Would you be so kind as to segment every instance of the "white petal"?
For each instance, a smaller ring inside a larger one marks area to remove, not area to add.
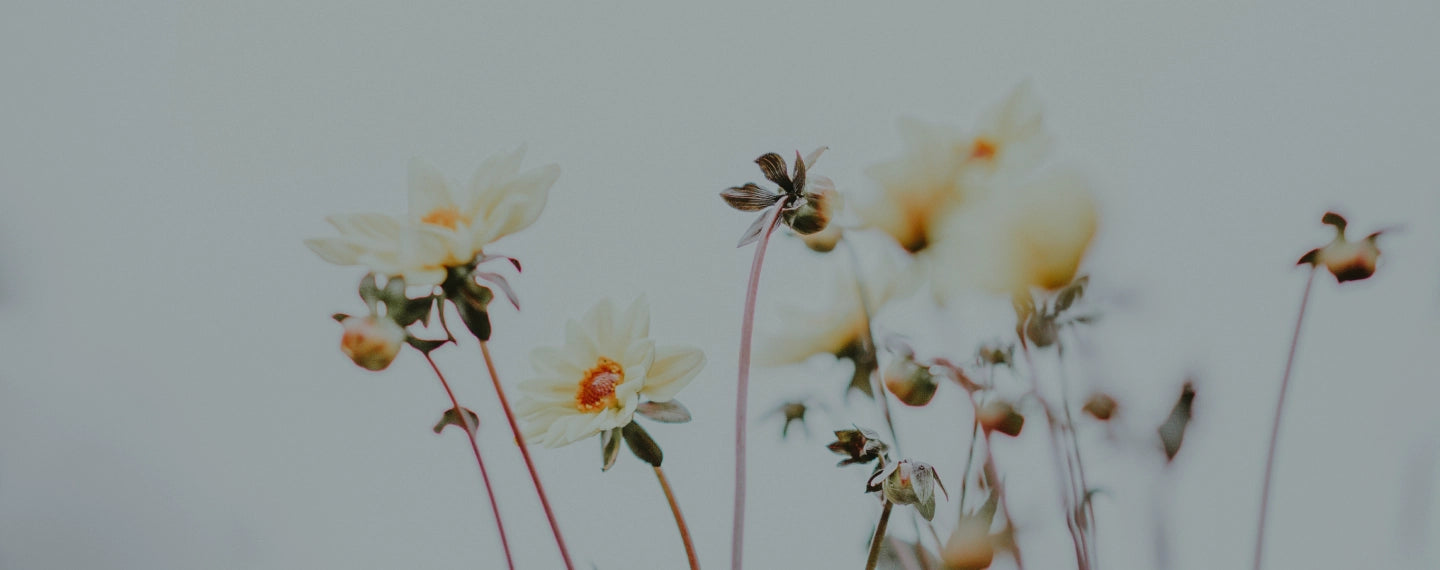
[[[496,228],[493,240],[518,232],[533,224],[542,212],[547,203],[549,191],[560,175],[560,167],[552,164],[532,170],[501,187],[499,191],[506,197],[496,209],[487,216],[487,222],[494,224]]]
[[[385,214],[377,213],[358,213],[360,214],[337,215],[328,217],[327,221],[333,225],[343,236],[383,241],[394,241],[398,239],[401,232],[401,223],[393,217]]]
[[[318,238],[305,240],[305,245],[327,262],[338,265],[355,265],[359,263],[359,256],[364,250],[350,240],[342,238]]]
[[[692,381],[704,366],[706,360],[703,352],[697,348],[682,346],[664,346],[655,348],[655,358],[648,371],[642,393],[648,400],[661,402],[673,399],[678,392]]]
[[[508,152],[495,154],[485,159],[477,169],[472,177],[470,182],[468,199],[474,200],[486,190],[494,187],[515,176],[518,172],[526,151],[526,145],[522,144]]]
[[[594,366],[601,354],[595,341],[582,323],[574,320],[569,320],[566,325],[565,350],[573,355],[576,360],[591,363],[586,367]]]
[[[562,377],[570,377],[579,378],[587,370],[595,365],[594,361],[585,362],[576,354],[557,347],[538,347],[531,352],[531,363],[536,371],[543,374],[552,374]]]
[[[452,197],[443,174],[432,164],[425,160],[417,157],[410,160],[409,167],[409,211],[413,222],[418,220],[436,209],[457,207]]]
[[[627,347],[630,339],[626,338],[617,338],[617,332],[615,326],[615,312],[614,305],[610,298],[605,298],[595,305],[583,316],[584,330],[595,342],[600,355],[606,356],[612,359],[619,359],[623,357],[622,351]]]
[[[828,148],[827,146],[822,146],[817,148],[803,158],[804,165],[807,170],[813,167],[820,157]]]
[[[634,300],[617,322],[617,331],[621,331],[630,339],[642,339],[649,336],[650,313],[647,297],[642,294]]]

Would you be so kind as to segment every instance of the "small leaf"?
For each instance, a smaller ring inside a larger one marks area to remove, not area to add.
[[[1342,235],[1347,227],[1347,222],[1345,218],[1339,214],[1334,212],[1326,212],[1322,217],[1322,223],[1328,225],[1333,225]]]
[[[641,403],[636,407],[636,412],[652,420],[664,423],[685,423],[691,421],[692,417],[688,409],[677,401],[672,400],[667,402],[657,402],[649,401]]]
[[[773,153],[768,153],[757,158],[755,162],[759,165],[765,177],[769,180],[775,183],[788,193],[794,190],[790,177],[786,174],[786,166],[784,160],[779,154]]]
[[[400,310],[400,305],[404,305],[408,300],[405,295],[406,282],[403,277],[399,276],[389,278],[382,293],[382,298],[387,307],[387,312],[392,311]]]
[[[1320,248],[1316,248],[1311,250],[1305,254],[1297,261],[1296,265],[1306,265],[1304,264],[1316,265],[1319,260]]]
[[[663,452],[656,442],[652,439],[646,430],[637,423],[633,421],[621,428],[622,436],[630,449],[638,458],[656,467],[660,467],[663,460]]]
[[[406,342],[411,346],[425,354],[427,354],[449,342],[449,339],[432,340],[426,339],[421,339],[413,336],[407,335]]]
[[[371,310],[372,314],[376,312],[377,304],[380,299],[380,291],[377,286],[374,273],[367,273],[362,279],[358,289],[359,295]]]
[[[491,333],[491,325],[488,315],[488,304],[493,298],[493,293],[487,288],[479,286],[467,280],[467,285],[461,288],[458,295],[451,298],[452,302],[456,307],[464,323],[472,334],[481,341],[489,340]]]
[[[394,314],[391,318],[402,327],[407,327],[419,320],[427,326],[434,300],[433,295],[414,299],[406,299],[392,307]]]
[[[1185,432],[1192,415],[1191,411],[1195,393],[1192,383],[1186,382],[1182,388],[1182,392],[1166,421],[1157,429],[1168,461],[1173,461],[1183,443]]]
[[[622,439],[621,428],[617,428],[601,432],[602,455],[602,471],[608,471],[614,464],[617,460]]]
[[[497,285],[518,312],[520,308],[517,296],[505,278],[501,275],[497,273],[481,272],[476,272],[475,275]]]
[[[335,313],[331,315],[331,318],[342,323],[347,319],[352,316],[344,313]]]
[[[766,228],[770,219],[771,213],[762,213],[747,229],[738,242],[737,247],[743,247],[759,239]]]
[[[730,187],[719,194],[725,202],[733,208],[743,211],[759,211],[774,205],[783,195],[761,188],[752,182],[740,187]]]
[[[457,414],[455,407],[447,410],[442,414],[442,418],[436,423],[432,430],[435,434],[440,434],[446,426],[453,425],[465,429],[465,423],[461,420],[461,416]],[[472,434],[478,431],[479,423],[479,419],[477,414],[467,408],[460,408],[464,410],[466,418],[469,420],[470,430]]]

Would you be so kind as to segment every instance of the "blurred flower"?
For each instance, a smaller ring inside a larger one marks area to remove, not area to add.
[[[955,529],[945,543],[940,555],[947,570],[980,570],[991,567],[996,547],[996,538],[990,534],[990,522],[984,516],[962,516]]]
[[[550,447],[557,447],[587,438],[603,431],[623,427],[631,422],[643,396],[653,402],[668,402],[699,373],[705,362],[704,354],[698,349],[680,346],[657,346],[649,337],[649,308],[642,296],[620,314],[608,298],[590,309],[580,321],[567,321],[565,346],[536,348],[530,357],[537,376],[520,384],[523,395],[516,410],[526,424],[524,431],[527,440]]]
[[[1082,410],[1098,420],[1106,421],[1112,418],[1118,406],[1117,402],[1110,396],[1102,393],[1096,393],[1088,398],[1082,409]]]
[[[977,418],[980,425],[987,431],[996,431],[1014,437],[1022,431],[1024,423],[1024,417],[1009,403],[1002,400],[992,400],[980,409]]]
[[[828,449],[837,454],[848,457],[838,463],[837,466],[868,463],[877,459],[883,460],[889,446],[879,439],[878,433],[872,430],[856,426],[855,429],[834,431],[837,440],[827,445]]]
[[[1027,83],[1021,83],[999,104],[983,113],[975,136],[969,136],[958,129],[905,119],[898,124],[904,150],[900,158],[872,166],[866,173],[881,186],[881,200],[858,212],[864,222],[887,233],[909,252],[918,253],[934,243],[940,223],[957,207],[990,194],[991,179],[1027,172],[1043,160],[1049,148],[1049,138],[1044,131],[1040,107]]]
[[[783,403],[766,415],[768,417],[779,416],[783,416],[782,434],[782,439],[788,437],[788,431],[793,423],[798,423],[808,437],[809,431],[805,416],[810,408],[804,401],[789,401]]]
[[[431,164],[421,159],[412,159],[409,166],[409,215],[403,219],[375,213],[330,216],[327,220],[340,232],[340,237],[308,239],[306,245],[328,262],[343,265],[365,265],[377,273],[394,276],[403,274],[411,284],[437,285],[444,281],[448,268],[470,264],[487,244],[532,225],[545,206],[549,190],[559,176],[559,166],[551,164],[520,173],[525,148],[521,146],[510,152],[485,159],[461,194],[454,193],[443,175]]]
[[[843,237],[844,231],[840,223],[835,223],[835,218],[844,208],[844,196],[831,187],[827,188],[821,185],[831,184],[828,179],[817,178],[811,182],[812,187],[821,186],[817,193],[817,203],[823,210],[823,217],[830,222],[820,231],[808,234],[794,232],[810,250],[822,253],[832,251]]]
[[[908,459],[904,459],[886,466],[876,477],[883,479],[883,493],[885,498],[894,504],[913,505],[927,521],[932,520],[934,515],[935,497],[933,493],[937,483],[948,498],[948,494],[933,467],[928,464]]]
[[[733,208],[743,211],[763,211],[785,201],[781,215],[785,224],[801,235],[809,235],[821,231],[828,225],[836,210],[839,198],[835,191],[833,182],[826,177],[809,175],[807,171],[814,166],[827,147],[820,147],[803,158],[796,151],[793,175],[787,173],[784,158],[775,153],[768,153],[755,159],[765,177],[780,188],[780,192],[764,189],[753,182],[721,191],[721,197]],[[769,214],[762,213],[743,234],[737,246],[743,246],[759,238],[766,229]]]
[[[893,356],[883,375],[884,386],[902,403],[911,406],[923,406],[931,401],[938,387],[933,375],[927,366],[923,366],[915,361],[913,353]]]
[[[368,370],[377,371],[386,369],[394,360],[406,339],[406,333],[403,328],[388,318],[372,315],[363,317],[349,316],[340,317],[343,328],[341,343],[341,349],[356,364]]]
[[[1088,186],[1079,176],[1071,172],[1059,171],[1036,177],[976,206],[958,211],[946,220],[930,258],[933,262],[932,287],[939,300],[971,289],[1002,294],[1028,295],[1031,287],[1053,290],[1071,283],[1097,229],[1097,208]]]
[[[1345,218],[1333,212],[1326,212],[1321,221],[1336,228],[1336,236],[1329,244],[1306,253],[1297,264],[1323,265],[1340,283],[1368,278],[1374,274],[1380,253],[1376,241],[1383,231],[1376,231],[1360,241],[1351,242],[1346,239],[1345,232],[1347,224]]]

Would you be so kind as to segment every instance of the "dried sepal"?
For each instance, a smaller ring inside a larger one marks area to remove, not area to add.
[[[1022,431],[1025,419],[1010,403],[1002,400],[993,400],[981,408],[977,416],[980,426],[988,432],[997,432],[1014,437],[1019,435]]]
[[[1096,419],[1103,421],[1107,421],[1111,419],[1115,413],[1118,407],[1117,402],[1111,396],[1101,393],[1096,393],[1089,397],[1082,408],[1083,411]]]
[[[770,218],[771,213],[761,213],[747,229],[738,242],[736,247],[742,247],[758,240],[765,230]]]
[[[646,430],[637,423],[633,421],[621,428],[621,435],[632,452],[640,459],[656,467],[660,467],[663,460],[663,452],[656,442],[650,436]]]
[[[446,409],[441,418],[433,427],[432,431],[437,434],[440,434],[446,426],[454,425],[463,429],[467,429],[465,423],[457,412],[456,408]],[[473,434],[478,432],[479,424],[479,418],[477,414],[470,409],[461,407],[469,423],[468,430]]]
[[[1089,280],[1088,276],[1081,276],[1065,287],[1057,294],[1054,304],[1054,311],[1058,313],[1067,310],[1075,301],[1080,299],[1084,294]]]
[[[615,428],[601,432],[602,462],[602,472],[607,471],[613,466],[617,459],[621,448],[622,436],[622,428]]]
[[[855,426],[850,430],[838,430],[834,432],[837,440],[827,445],[828,449],[835,453],[847,457],[836,464],[842,466],[853,464],[862,464],[883,458],[889,446],[879,439],[878,433],[872,430]]]
[[[1341,215],[1332,211],[1327,211],[1322,217],[1322,223],[1328,225],[1334,226],[1337,230],[1339,232],[1343,234],[1348,224],[1345,218]]]
[[[691,421],[692,417],[690,412],[686,407],[676,400],[672,400],[665,402],[658,402],[648,401],[640,403],[636,409],[637,413],[657,422],[668,423],[685,423]]]
[[[801,192],[805,190],[806,174],[807,167],[803,159],[797,149],[795,153],[795,160],[793,166],[792,188],[796,192]]]
[[[929,403],[936,393],[938,386],[930,369],[917,363],[913,357],[898,356],[893,358],[883,374],[884,386],[902,403],[909,406],[923,406]]]
[[[483,279],[497,286],[516,310],[520,310],[520,305],[518,301],[518,297],[506,278],[497,273],[485,272],[476,272],[474,275],[479,278]]]
[[[764,189],[753,183],[749,183],[740,187],[731,187],[721,192],[721,197],[733,208],[743,211],[758,211],[763,210],[777,203],[783,195]]]
[[[786,166],[783,157],[776,153],[766,153],[755,160],[761,169],[764,176],[769,180],[776,184],[787,193],[794,191],[794,187],[790,178],[786,171]]]

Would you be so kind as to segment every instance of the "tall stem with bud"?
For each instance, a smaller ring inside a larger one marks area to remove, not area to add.
[[[1253,565],[1254,570],[1260,570],[1262,565],[1264,542],[1271,484],[1284,403],[1306,311],[1317,269],[1312,269],[1307,280],[1303,293],[1282,378],[1273,421],[1260,502],[1257,534]]]

